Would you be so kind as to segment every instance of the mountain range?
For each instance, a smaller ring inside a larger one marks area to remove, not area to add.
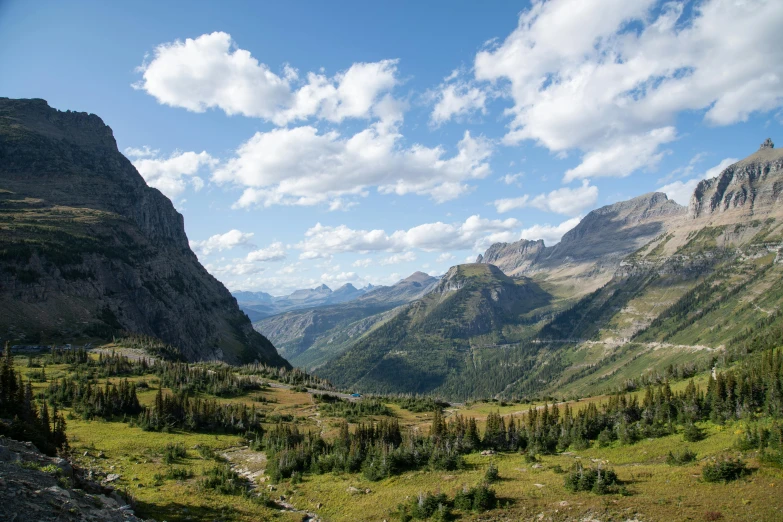
[[[364,288],[358,289],[349,282],[333,291],[326,284],[310,289],[300,289],[286,296],[273,296],[264,292],[238,291],[232,293],[237,300],[240,307],[252,321],[255,321],[290,310],[331,305],[353,300],[363,295],[375,287],[371,284]]]
[[[119,152],[111,129],[96,115],[54,110],[44,100],[0,98],[0,336],[24,345],[108,338],[123,331],[155,337],[177,348],[189,360],[222,360],[232,363],[259,361],[276,366],[289,366],[264,336],[256,332],[227,289],[206,271],[188,245],[182,218],[168,199],[156,189],[148,187],[133,165]]]
[[[555,246],[529,240],[491,245],[473,264],[455,266],[427,292],[405,304],[372,315],[364,308],[359,322],[348,317],[362,307],[357,303],[267,318],[255,324],[297,364],[305,365],[342,387],[378,393],[433,393],[448,398],[466,399],[484,396],[521,397],[544,393],[596,393],[631,386],[636,378],[709,366],[712,357],[740,348],[751,333],[781,323],[780,305],[783,294],[783,204],[783,153],[768,140],[757,152],[698,185],[687,208],[672,201],[663,193],[651,193],[593,210]],[[347,324],[370,325],[345,335]],[[316,317],[330,316],[328,326],[319,328]]]
[[[317,306],[291,311],[254,322],[254,327],[272,340],[282,355],[295,365],[310,369],[314,369],[343,352],[351,343],[376,325],[396,313],[397,308],[424,295],[434,287],[439,279],[420,272],[417,272],[391,286],[381,286],[373,287],[355,299],[339,304]]]

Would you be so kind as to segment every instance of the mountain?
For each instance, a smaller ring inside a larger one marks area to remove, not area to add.
[[[324,284],[312,289],[303,289],[297,290],[287,296],[274,297],[264,292],[255,292],[239,291],[232,293],[237,300],[241,309],[248,315],[253,322],[292,310],[333,305],[353,300],[363,295],[371,288],[357,289],[349,282],[334,291]]]
[[[276,366],[289,366],[266,338],[256,332],[227,289],[201,266],[188,244],[182,217],[163,194],[148,186],[130,162],[118,151],[111,129],[96,115],[52,109],[43,99],[15,100],[0,97],[0,336],[24,344],[108,337],[121,331],[154,336],[180,349],[188,360],[220,359],[232,363],[259,361]]]
[[[529,278],[512,279],[495,266],[487,264],[467,264],[452,267],[427,294],[403,307],[396,315],[361,337],[342,354],[318,370],[320,375],[342,386],[380,393],[418,393],[437,392],[449,388],[451,382],[460,381],[465,372],[476,367],[476,352],[488,348],[502,351],[504,346],[515,342],[518,326],[530,321],[529,312],[547,305],[551,297]]]
[[[687,213],[687,209],[670,200],[662,193],[650,193],[629,200],[605,206],[590,212],[554,246],[547,247],[542,240],[535,241],[523,240],[512,243],[495,243],[482,255],[478,255],[477,262],[494,264],[510,275],[526,275],[555,286],[559,295],[577,297],[595,290],[610,280],[623,258],[670,229]]]
[[[728,167],[716,177],[700,182],[693,193],[686,213],[662,234],[625,258],[609,282],[581,299],[542,328],[537,336],[550,363],[547,373],[548,385],[537,390],[582,394],[633,386],[639,376],[665,375],[668,367],[687,372],[694,368],[708,368],[716,354],[725,353],[727,358],[741,358],[769,331],[773,336],[783,334],[783,207],[781,200],[783,189],[783,152],[766,141],[758,152]],[[523,393],[536,388],[531,384],[542,376],[534,372],[505,389],[506,394]]]
[[[390,286],[373,287],[365,293],[354,299],[343,303],[290,311],[254,322],[254,327],[274,342],[284,356],[294,364],[312,370],[340,354],[351,343],[367,331],[395,314],[397,308],[425,294],[437,283],[438,279],[417,271],[410,276]],[[341,292],[343,287],[333,293]]]
[[[687,208],[668,200],[664,194],[652,193],[594,210],[552,248],[537,240],[494,244],[474,264],[454,266],[430,292],[402,307],[344,348],[342,354],[318,369],[318,374],[344,387],[373,392],[431,393],[456,400],[488,396],[515,398],[542,396],[570,397],[636,389],[643,384],[711,368],[717,358],[728,361],[740,359],[759,347],[778,345],[783,326],[783,155],[768,139],[757,152],[698,185]]]

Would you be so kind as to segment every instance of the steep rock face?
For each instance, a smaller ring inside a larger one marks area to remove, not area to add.
[[[543,240],[532,241],[523,239],[513,243],[496,243],[490,246],[483,256],[480,254],[475,262],[492,264],[498,266],[502,266],[508,273],[523,272],[531,267],[539,258],[546,248]]]
[[[694,191],[688,209],[688,216],[692,219],[702,219],[739,212],[751,216],[763,216],[777,211],[782,203],[781,198],[783,191],[783,149],[775,149],[771,140],[767,140],[756,153],[728,167],[714,178],[701,181]]]
[[[120,330],[155,336],[179,348],[188,360],[221,359],[232,363],[260,361],[278,366],[286,364],[269,341],[255,331],[226,288],[202,267],[188,245],[182,217],[158,190],[148,187],[131,163],[118,152],[111,129],[93,114],[54,111],[44,100],[0,100],[0,266],[0,336],[30,342],[106,336]]]

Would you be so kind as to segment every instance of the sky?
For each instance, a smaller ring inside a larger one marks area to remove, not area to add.
[[[592,209],[656,190],[685,205],[698,182],[755,151],[766,137],[783,142],[783,2],[776,0],[633,1],[613,0],[366,2],[136,2],[0,0],[0,97],[46,99],[53,108],[96,113],[112,128],[119,147],[150,185],[167,195],[183,216],[191,246],[207,269],[231,290],[265,291],[277,296],[327,283],[333,290],[342,285],[390,284],[418,270],[437,276],[455,264],[471,262],[493,242],[542,239],[550,246]]]

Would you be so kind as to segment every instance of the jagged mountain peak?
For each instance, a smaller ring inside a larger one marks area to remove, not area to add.
[[[783,187],[783,149],[775,149],[771,139],[767,139],[755,153],[729,166],[714,178],[703,180],[697,186],[691,198],[688,209],[688,216],[692,219],[722,215],[724,219],[735,220],[731,216],[735,214],[739,216],[760,216],[779,212]]]

